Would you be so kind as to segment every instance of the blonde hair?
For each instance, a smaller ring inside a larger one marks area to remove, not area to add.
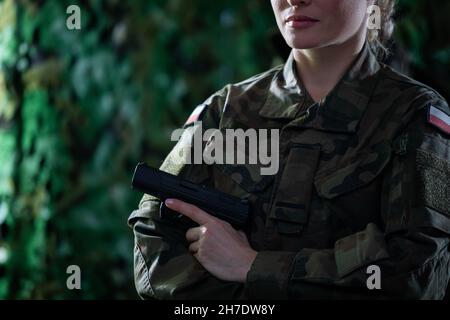
[[[393,34],[395,25],[394,17],[396,2],[395,0],[376,0],[375,4],[379,6],[381,11],[381,30],[368,30],[367,36],[371,47],[380,59],[384,59],[389,53],[387,46]]]

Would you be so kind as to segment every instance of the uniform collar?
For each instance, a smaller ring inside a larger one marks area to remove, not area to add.
[[[318,103],[314,103],[303,86],[297,74],[292,50],[282,70],[274,78],[271,84],[270,93],[264,105],[260,110],[259,115],[266,118],[295,120],[291,123],[296,126],[314,128],[319,130],[343,132],[355,132],[359,122],[366,110],[377,82],[380,66],[367,41],[362,50],[344,76],[326,98]],[[311,112],[305,117],[297,117],[305,105],[309,107]]]

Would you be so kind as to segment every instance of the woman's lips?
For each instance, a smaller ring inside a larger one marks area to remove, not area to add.
[[[305,16],[294,15],[290,16],[286,19],[286,24],[290,27],[298,29],[307,28],[308,28],[316,24],[319,20],[309,17]]]

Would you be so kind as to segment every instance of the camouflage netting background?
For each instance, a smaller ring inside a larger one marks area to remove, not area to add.
[[[135,299],[132,264],[133,235],[125,223],[129,213],[136,207],[141,195],[130,190],[130,180],[135,163],[142,160],[157,167],[172,145],[169,138],[172,129],[180,127],[194,107],[227,83],[239,81],[282,63],[287,51],[279,37],[269,1],[251,0],[204,1],[200,0],[144,0],[26,1],[0,0],[0,298],[92,299],[97,298]],[[396,35],[400,45],[396,61],[413,76],[437,89],[449,100],[450,94],[450,34],[446,13],[450,12],[450,2],[445,0],[434,1],[432,6],[425,0],[401,0],[400,19]],[[66,285],[66,267],[72,264],[79,265],[82,273],[81,290],[67,290]],[[66,29],[66,7],[77,3],[81,9],[82,30]]]

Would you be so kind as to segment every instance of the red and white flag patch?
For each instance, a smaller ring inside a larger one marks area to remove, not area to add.
[[[433,125],[437,127],[441,130],[447,134],[450,134],[450,116],[445,113],[439,109],[431,105],[428,110],[428,122]]]
[[[204,109],[206,108],[206,104],[201,105],[197,106],[187,120],[185,124],[186,125],[188,125],[198,120],[200,117]]]

